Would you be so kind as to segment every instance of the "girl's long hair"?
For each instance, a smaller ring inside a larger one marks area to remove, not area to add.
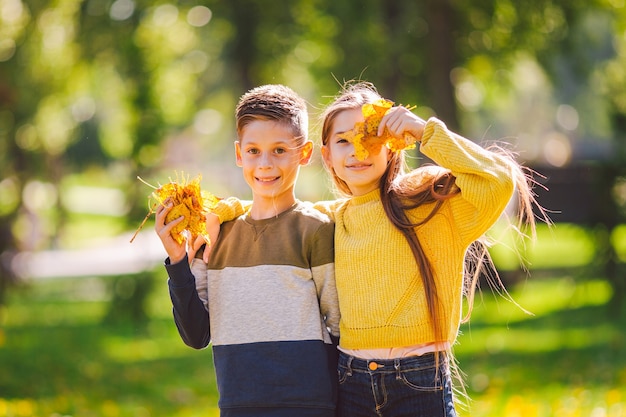
[[[404,152],[400,151],[392,154],[386,170],[379,183],[381,201],[386,214],[394,226],[404,235],[412,252],[421,277],[425,292],[432,329],[438,342],[446,341],[446,332],[442,327],[439,315],[440,310],[435,279],[430,261],[426,255],[415,231],[416,227],[428,221],[439,209],[444,200],[459,192],[455,184],[455,179],[449,171],[435,167],[428,169],[425,176],[429,180],[416,184],[407,184],[400,180],[407,171]],[[381,98],[376,89],[372,84],[365,82],[348,85],[322,115],[322,144],[326,146],[330,138],[333,123],[336,116],[342,111],[357,108],[367,103],[371,103]],[[411,222],[405,211],[419,206],[435,202],[435,206],[428,217],[418,223]],[[347,184],[336,175],[332,167],[327,167],[332,175],[335,186],[342,195],[350,196],[351,192]]]
[[[403,234],[412,252],[420,274],[425,292],[431,324],[437,342],[446,340],[449,329],[441,323],[450,322],[439,315],[447,313],[441,310],[436,282],[431,264],[424,251],[416,233],[416,228],[427,222],[437,213],[444,201],[461,192],[455,183],[456,179],[449,170],[436,166],[424,166],[419,168],[421,175],[406,175],[407,169],[404,151],[399,151],[392,154],[386,170],[379,183],[380,197],[385,213],[394,226]],[[488,251],[489,242],[484,237],[471,244],[466,253],[464,270],[463,293],[467,300],[468,308],[462,322],[469,321],[480,277],[485,277],[490,286],[497,292],[514,302],[509,295],[494,266]],[[523,167],[516,162],[513,154],[502,147],[493,145],[487,149],[507,157],[510,161],[518,199],[517,204],[518,220],[511,226],[525,238],[530,231],[531,238],[535,238],[535,214],[532,207],[538,208],[542,219],[549,224],[550,220],[535,200],[535,195],[532,190],[537,183],[533,180],[531,171]],[[381,98],[376,89],[370,82],[347,83],[335,101],[322,113],[322,145],[327,146],[335,117],[342,111],[357,108],[367,103],[371,103]],[[426,217],[418,222],[411,221],[407,215],[407,211],[426,204],[432,205],[432,209]],[[336,175],[332,167],[327,167],[332,175],[335,186],[339,192],[345,196],[351,195],[348,185]],[[462,384],[463,382],[457,369],[456,375]],[[448,352],[452,362],[454,362],[452,353]]]

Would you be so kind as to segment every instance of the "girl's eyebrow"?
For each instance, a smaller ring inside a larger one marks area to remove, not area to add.
[[[335,135],[339,135],[344,134],[353,130],[354,129],[347,129],[349,130],[337,131],[333,131],[332,134]]]

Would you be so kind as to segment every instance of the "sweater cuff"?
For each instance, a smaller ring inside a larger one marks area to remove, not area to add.
[[[428,119],[426,124],[424,128],[421,140],[421,146],[425,146],[431,138],[439,134],[441,130],[447,133],[447,126],[443,122],[436,118],[432,117]]]
[[[220,224],[224,223],[224,222],[233,220],[241,215],[245,212],[244,204],[245,203],[234,197],[230,197],[225,199],[220,200],[210,211],[219,218]]]
[[[168,274],[171,286],[176,287],[184,287],[192,284],[195,288],[195,279],[191,271],[187,255],[178,263],[172,264],[169,257],[165,261],[164,265]]]

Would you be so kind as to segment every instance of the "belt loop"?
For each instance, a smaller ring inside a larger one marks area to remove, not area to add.
[[[394,367],[396,371],[396,380],[400,380],[401,379],[400,360],[399,358],[395,358],[394,361]]]
[[[352,369],[351,365],[354,358],[353,356],[348,356],[347,367],[347,374],[348,376],[352,376]]]

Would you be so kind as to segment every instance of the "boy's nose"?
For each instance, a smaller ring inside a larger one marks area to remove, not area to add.
[[[271,155],[270,155],[266,153],[262,155],[260,159],[260,166],[263,167],[271,167],[272,165],[272,160]]]

